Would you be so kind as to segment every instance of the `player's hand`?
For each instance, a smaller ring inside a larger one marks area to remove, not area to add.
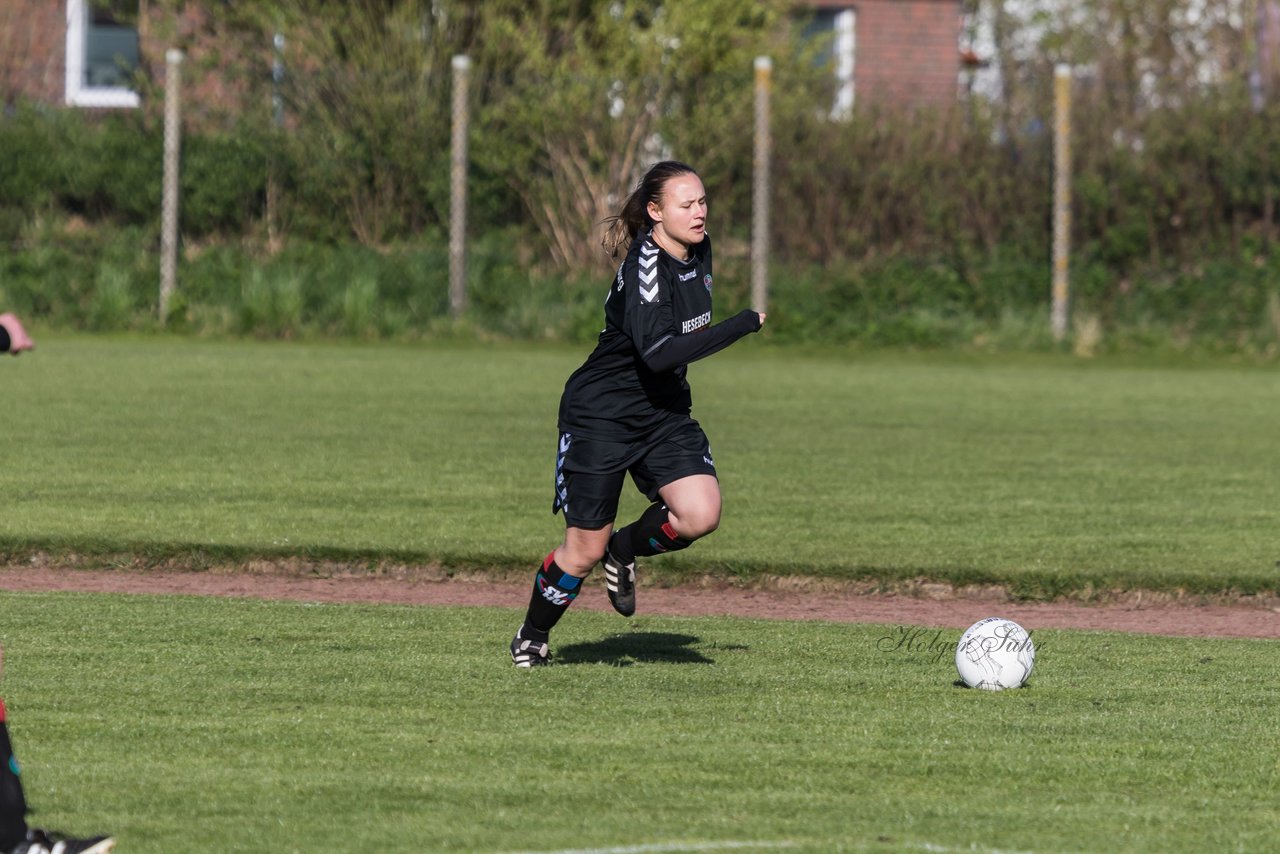
[[[766,313],[758,312],[759,323],[759,327],[763,327],[766,317]]]
[[[35,344],[26,332],[18,318],[13,313],[0,314],[0,328],[4,329],[10,338],[9,352],[15,356],[27,350],[34,349]]]

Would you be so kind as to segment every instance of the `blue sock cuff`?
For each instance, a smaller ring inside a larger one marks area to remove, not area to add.
[[[554,562],[549,560],[538,572],[539,582],[539,587],[549,585],[563,591],[572,598],[576,596],[582,580],[563,571]]]

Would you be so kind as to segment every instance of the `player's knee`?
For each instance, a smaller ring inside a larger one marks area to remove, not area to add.
[[[605,555],[607,541],[584,548],[580,552],[582,559],[584,572],[587,572],[603,559]]]
[[[720,520],[720,507],[716,506],[705,506],[686,509],[679,517],[672,517],[672,525],[676,532],[681,538],[692,541],[706,536],[717,530]]]
[[[598,542],[567,542],[556,551],[556,562],[564,571],[579,577],[585,577],[603,557],[608,539]]]
[[[705,537],[717,530],[720,522],[720,515],[718,511],[710,513],[700,520],[699,531],[696,535],[696,538]]]

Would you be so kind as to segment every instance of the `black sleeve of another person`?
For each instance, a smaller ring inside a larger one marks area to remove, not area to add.
[[[0,328],[0,352],[9,352],[11,345],[11,339],[8,331],[1,327]]]
[[[647,368],[655,372],[665,372],[716,353],[743,337],[760,329],[759,314],[749,309],[745,309],[736,315],[701,332],[683,335],[670,335],[660,340],[640,356]]]

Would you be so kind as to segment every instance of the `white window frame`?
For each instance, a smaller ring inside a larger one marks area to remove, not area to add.
[[[89,0],[67,0],[66,15],[67,25],[66,29],[65,74],[66,103],[71,106],[99,108],[136,108],[141,105],[138,93],[126,87],[92,87],[84,85],[84,75],[87,52],[87,39],[90,20]]]
[[[832,118],[838,120],[846,120],[851,117],[855,99],[856,31],[856,8],[849,7],[838,11],[834,17],[834,35],[833,46],[837,84],[834,102],[831,113]]]

